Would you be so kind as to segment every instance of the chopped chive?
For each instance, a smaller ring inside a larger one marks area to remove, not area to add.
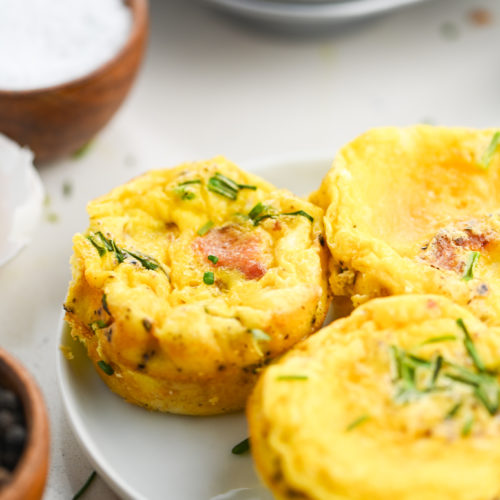
[[[95,240],[91,235],[87,235],[89,236],[86,236],[87,240],[95,247],[98,252],[99,256],[101,257],[106,253],[106,249],[98,244]]]
[[[499,408],[499,388],[498,384],[496,380],[490,377],[485,377],[482,383],[475,389],[474,393],[477,398],[481,401],[489,413],[492,415],[496,414]]]
[[[102,320],[98,320],[93,322],[89,325],[93,332],[94,330],[94,333],[97,329],[101,329],[106,327],[109,326],[109,323],[105,321]]]
[[[363,415],[351,422],[345,429],[348,432],[359,426],[369,420],[372,417],[369,415]]]
[[[266,208],[266,207],[262,202],[258,202],[251,210],[248,214],[248,217],[250,217],[250,219],[255,220]]]
[[[444,359],[442,355],[438,355],[435,361],[434,367],[432,375],[431,382],[432,386],[434,386],[436,382],[439,375],[439,373],[443,365],[443,361]]]
[[[422,358],[412,354],[407,354],[408,361],[410,361],[410,363],[416,364],[418,365],[429,366],[432,364],[431,362]]]
[[[445,417],[445,419],[451,419],[455,417],[462,406],[463,402],[461,401],[459,401],[451,407],[451,408],[447,413]]]
[[[210,285],[214,284],[215,279],[214,278],[214,273],[212,272],[205,272],[203,276],[203,282],[208,285]]]
[[[489,166],[500,142],[500,132],[496,132],[493,136],[487,148],[483,154],[479,162],[479,166],[485,169],[487,169]]]
[[[265,332],[259,329],[251,329],[250,331],[252,335],[255,340],[270,341],[272,337]]]
[[[195,193],[185,187],[189,184],[194,184],[191,182],[185,182],[187,183],[182,183],[173,188],[173,191],[183,200],[191,200],[195,198],[196,197]]]
[[[250,443],[249,438],[247,438],[242,441],[234,446],[231,450],[232,454],[239,455],[243,454],[249,451],[250,449]]]
[[[214,225],[214,224],[210,219],[209,221],[199,228],[197,232],[198,235],[201,236],[205,235]]]
[[[95,478],[96,477],[96,473],[94,470],[80,489],[72,498],[72,500],[78,500],[83,495]]]
[[[241,189],[257,190],[257,186],[253,185],[242,184],[238,184],[238,188]]]
[[[64,197],[70,197],[73,191],[73,186],[71,182],[69,181],[64,181],[62,187],[62,192]]]
[[[431,337],[427,339],[420,344],[421,346],[434,343],[437,343],[456,340],[458,338],[454,335],[445,335],[441,336]]]
[[[464,424],[461,431],[461,435],[464,437],[468,436],[471,433],[474,420],[472,416],[468,418]]]
[[[477,352],[467,328],[462,318],[459,318],[455,321],[464,334],[464,344],[466,349],[474,364],[480,373],[485,371],[485,367]]]
[[[298,215],[302,216],[306,218],[312,223],[314,220],[314,219],[311,215],[306,212],[302,210],[301,210],[294,212],[282,213],[282,215],[289,215],[291,216]]]
[[[398,380],[402,378],[401,359],[400,352],[399,350],[396,346],[392,345],[390,347],[393,358],[394,364],[396,371],[396,379]]]
[[[194,180],[188,180],[180,183],[176,186],[183,186],[195,184],[201,184],[201,180],[197,179],[192,179]]]
[[[207,259],[214,264],[214,265],[218,263],[219,259],[217,256],[212,255],[208,255]]]
[[[237,183],[217,172],[214,176],[210,177],[207,186],[208,190],[232,200],[236,200],[239,188]]]
[[[102,360],[101,360],[97,362],[97,364],[101,369],[103,372],[110,376],[114,374],[114,370],[113,369],[109,364]]]
[[[160,266],[159,262],[155,259],[154,258],[138,252],[132,252],[128,250],[125,252],[127,253],[131,256],[139,261],[143,267],[149,270],[155,270],[159,268]]]
[[[469,281],[474,278],[474,269],[480,257],[480,253],[476,251],[473,251],[468,254],[466,266],[465,270],[461,278],[465,281]]]
[[[118,262],[119,263],[123,263],[126,257],[126,255],[124,251],[119,247],[118,246],[114,240],[111,240],[111,241],[113,248],[114,253]]]
[[[97,231],[99,232],[95,233],[101,240],[104,245],[108,251],[112,252],[114,250],[112,242],[103,235],[101,231]]]
[[[102,306],[104,310],[107,314],[111,315],[111,314],[109,310],[107,302],[107,298],[106,294],[103,294],[101,300]]]
[[[88,153],[88,152],[91,148],[92,144],[92,141],[88,141],[83,145],[79,148],[73,152],[72,156],[75,160],[81,158]]]
[[[278,375],[275,379],[279,381],[296,380],[307,380],[308,376],[307,375],[297,374],[286,374],[282,375]]]
[[[257,217],[253,220],[254,226],[257,226],[261,221],[266,219],[269,218],[275,218],[278,216],[274,214],[265,214],[258,217]]]
[[[444,377],[445,376],[450,379],[463,384],[468,385],[475,387],[479,386],[480,382],[478,381],[473,377],[450,373],[444,373]],[[471,373],[470,375],[475,375]]]

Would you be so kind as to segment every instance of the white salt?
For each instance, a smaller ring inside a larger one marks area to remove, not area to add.
[[[124,45],[130,32],[132,23],[132,13],[122,0],[0,0],[0,90],[26,90],[46,87],[66,82],[85,75],[101,66],[115,56]]]

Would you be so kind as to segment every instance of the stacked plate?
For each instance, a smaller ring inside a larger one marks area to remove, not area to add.
[[[313,26],[340,24],[365,18],[371,16],[384,13],[394,9],[418,3],[425,0],[206,0],[211,4],[233,13],[250,19],[290,25]]]

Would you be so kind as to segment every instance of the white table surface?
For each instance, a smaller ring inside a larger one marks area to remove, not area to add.
[[[493,0],[433,0],[380,17],[322,33],[290,33],[246,24],[214,11],[201,1],[173,0],[151,0],[152,22],[150,44],[141,74],[125,105],[97,139],[84,157],[43,166],[39,170],[50,199],[32,243],[0,271],[0,344],[21,359],[40,383],[49,410],[52,437],[50,473],[44,499],[70,499],[93,470],[72,435],[63,410],[56,377],[55,360],[58,353],[58,323],[70,274],[71,235],[87,227],[86,202],[147,169],[223,154],[237,163],[272,155],[319,150],[334,152],[343,144],[370,127],[382,125],[404,125],[418,122],[479,127],[500,127],[500,70],[498,52],[500,45],[500,2]],[[83,498],[100,500],[117,498],[101,479],[96,480]],[[491,24],[478,25],[470,21],[470,10],[479,7],[487,8],[493,15]],[[73,188],[70,196],[63,194],[63,185],[69,183]]]

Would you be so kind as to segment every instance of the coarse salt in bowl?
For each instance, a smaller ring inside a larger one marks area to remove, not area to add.
[[[30,0],[2,0],[0,7],[0,89],[20,91],[38,89],[61,84],[83,76],[96,69],[116,55],[126,42],[132,26],[132,17],[130,9],[120,0]]]
[[[1,0],[0,5],[0,131],[22,145],[27,145],[34,152],[36,164],[54,160],[71,154],[91,140],[109,121],[127,96],[143,58],[148,30],[148,0],[35,0]],[[3,23],[16,25],[16,29],[7,28],[11,35],[8,43],[2,44]],[[36,21],[23,19],[31,13]]]

